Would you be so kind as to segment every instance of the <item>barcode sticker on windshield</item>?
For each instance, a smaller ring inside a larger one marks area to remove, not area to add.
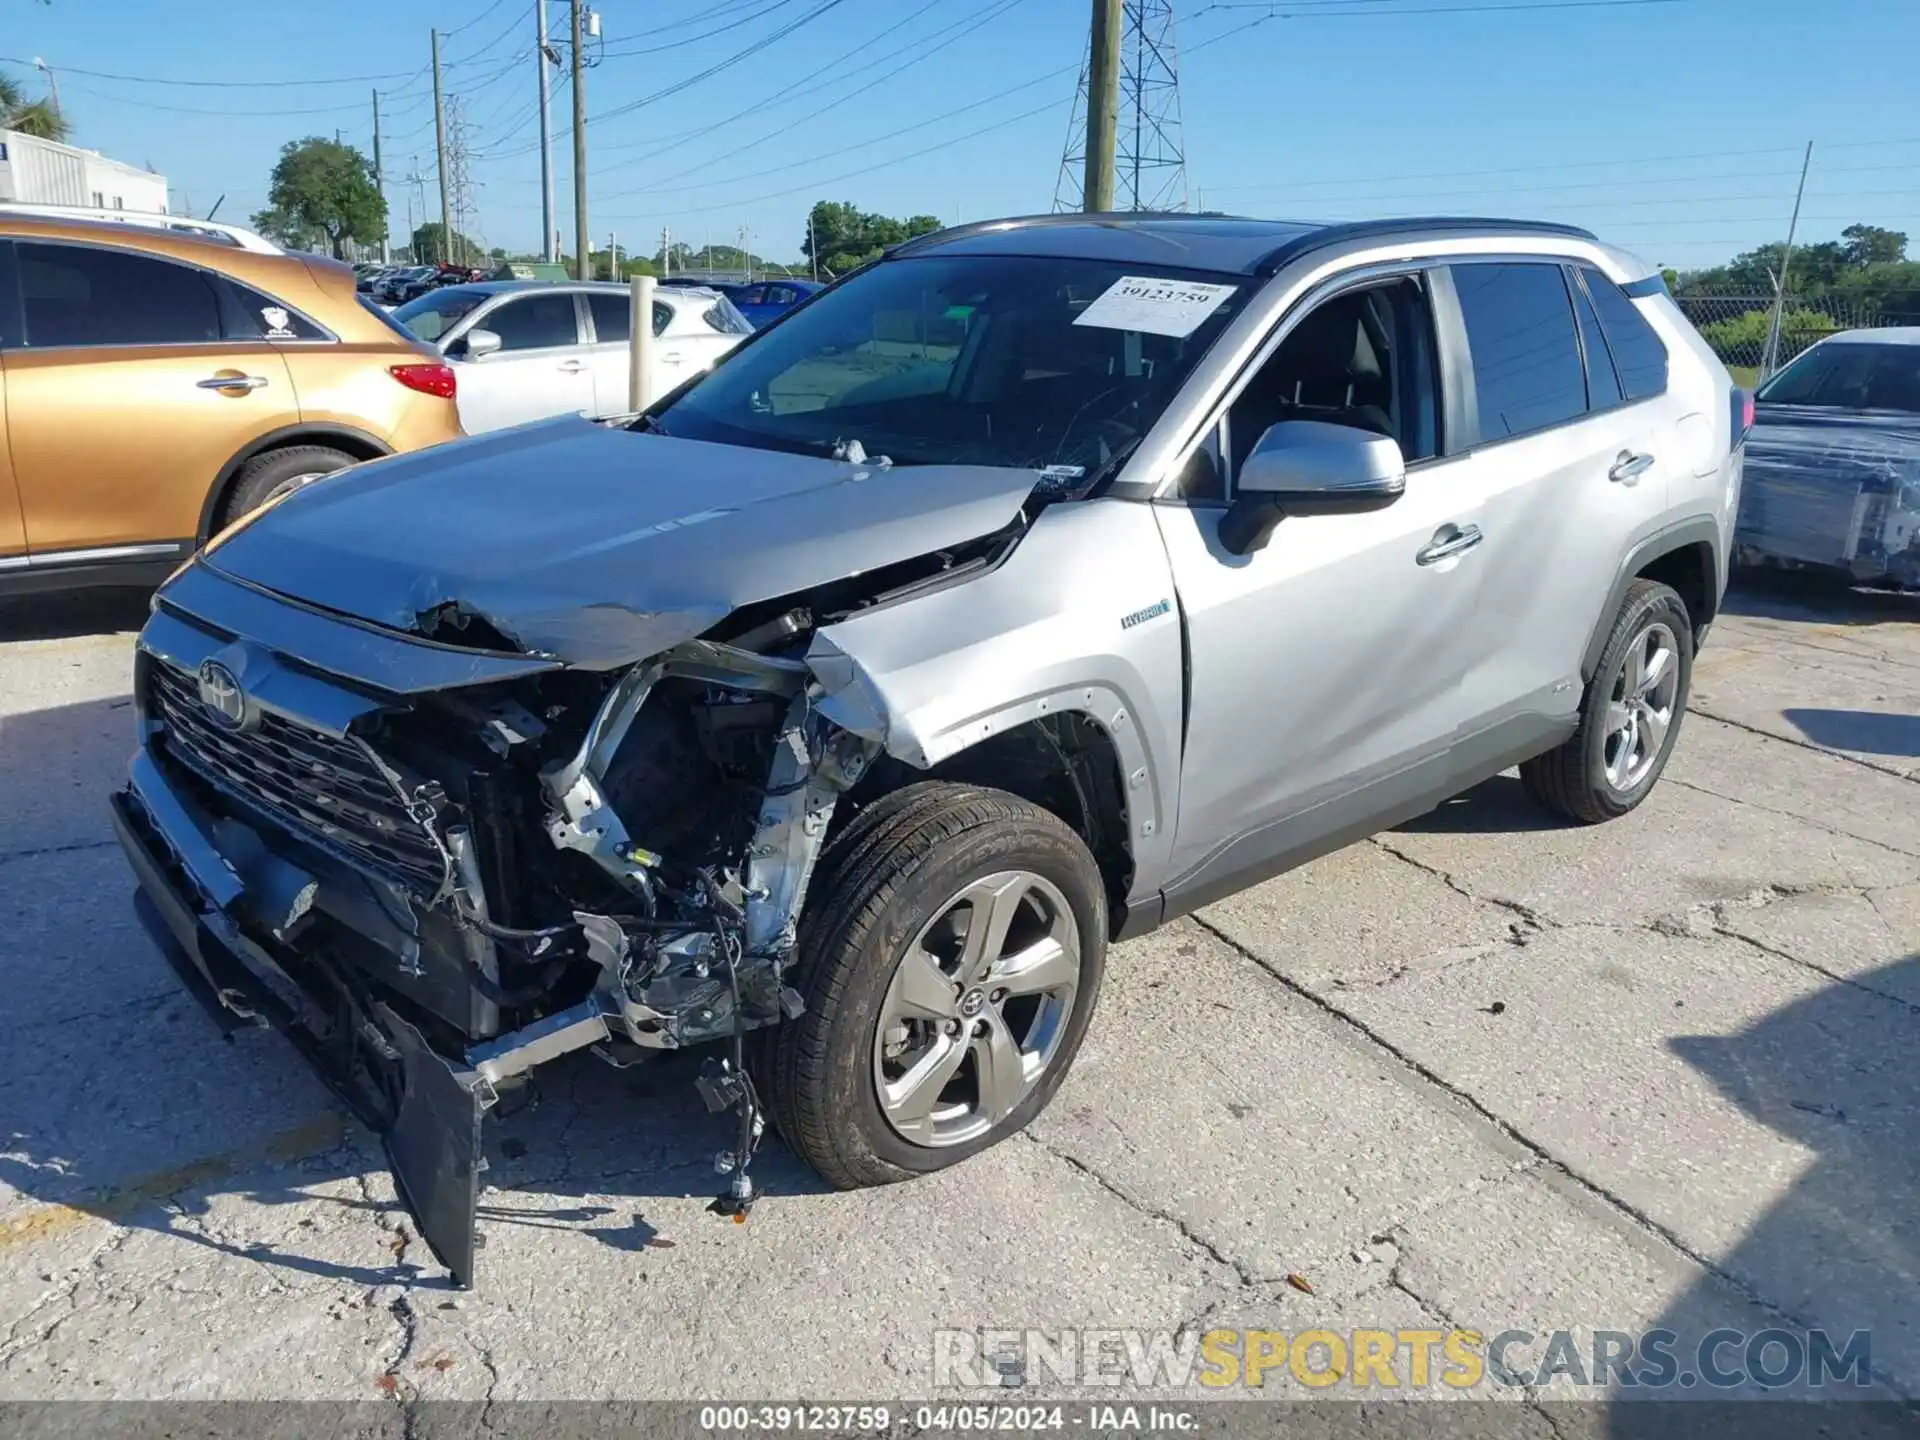
[[[1235,291],[1234,286],[1145,277],[1123,276],[1092,302],[1072,323],[1078,325],[1149,333],[1181,338],[1188,336]]]

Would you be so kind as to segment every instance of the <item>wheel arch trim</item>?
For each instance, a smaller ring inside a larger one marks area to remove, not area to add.
[[[1724,566],[1721,528],[1712,516],[1699,515],[1674,523],[1641,540],[1628,552],[1617,571],[1606,602],[1596,620],[1580,664],[1582,682],[1592,681],[1627,589],[1646,567],[1674,552],[1704,544],[1713,558],[1712,573],[1707,576],[1708,590],[1717,603]],[[1697,630],[1703,628],[1714,616],[1692,616]]]

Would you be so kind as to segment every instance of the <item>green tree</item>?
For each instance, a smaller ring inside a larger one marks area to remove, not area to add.
[[[67,142],[72,136],[72,125],[50,99],[29,100],[22,86],[10,77],[0,74],[0,128],[55,142]]]
[[[808,233],[801,250],[825,277],[843,273],[878,257],[883,250],[915,236],[942,228],[938,218],[921,214],[903,220],[860,210],[849,202],[817,202],[810,212]]]
[[[335,258],[344,258],[344,244],[350,240],[374,245],[387,235],[387,205],[373,181],[371,164],[356,148],[317,136],[286,143],[273,172],[268,197],[268,208],[253,216],[257,227],[297,245],[323,235]]]
[[[446,228],[440,221],[431,221],[416,227],[410,238],[410,248],[418,264],[442,262],[457,263],[472,263],[485,253],[485,248],[473,239],[457,231],[452,232],[450,245]]]
[[[1701,327],[1700,334],[1726,364],[1757,365],[1763,355],[1771,324],[1771,308],[1765,306]],[[1783,362],[1809,345],[1841,328],[1832,317],[1816,310],[1800,308],[1787,311],[1782,317],[1780,355]]]
[[[1843,251],[1848,264],[1857,267],[1900,263],[1906,259],[1907,234],[1866,224],[1853,224],[1842,231]]]

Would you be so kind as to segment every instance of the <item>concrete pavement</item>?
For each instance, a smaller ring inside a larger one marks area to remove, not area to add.
[[[1639,812],[1604,828],[1561,828],[1503,776],[1426,816],[1115,951],[1089,1042],[1054,1106],[1026,1135],[937,1178],[873,1193],[831,1194],[772,1141],[756,1171],[768,1195],[743,1228],[705,1214],[720,1126],[699,1106],[680,1058],[618,1073],[582,1056],[551,1068],[494,1128],[478,1286],[451,1292],[398,1209],[375,1145],[270,1034],[221,1043],[135,927],[103,805],[130,748],[126,667],[140,601],[100,596],[0,609],[0,1398],[893,1398],[931,1395],[934,1329],[999,1326],[1559,1329],[1868,1328],[1878,1393],[1920,1395],[1920,625],[1915,601],[1738,593],[1695,671],[1695,706],[1665,780]]]

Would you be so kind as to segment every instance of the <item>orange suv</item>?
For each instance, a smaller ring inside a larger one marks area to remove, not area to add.
[[[289,253],[247,230],[186,219],[0,203],[0,591],[155,582],[227,522],[290,489],[361,461],[459,437],[452,368],[435,352],[357,297],[352,270],[324,257]]]

